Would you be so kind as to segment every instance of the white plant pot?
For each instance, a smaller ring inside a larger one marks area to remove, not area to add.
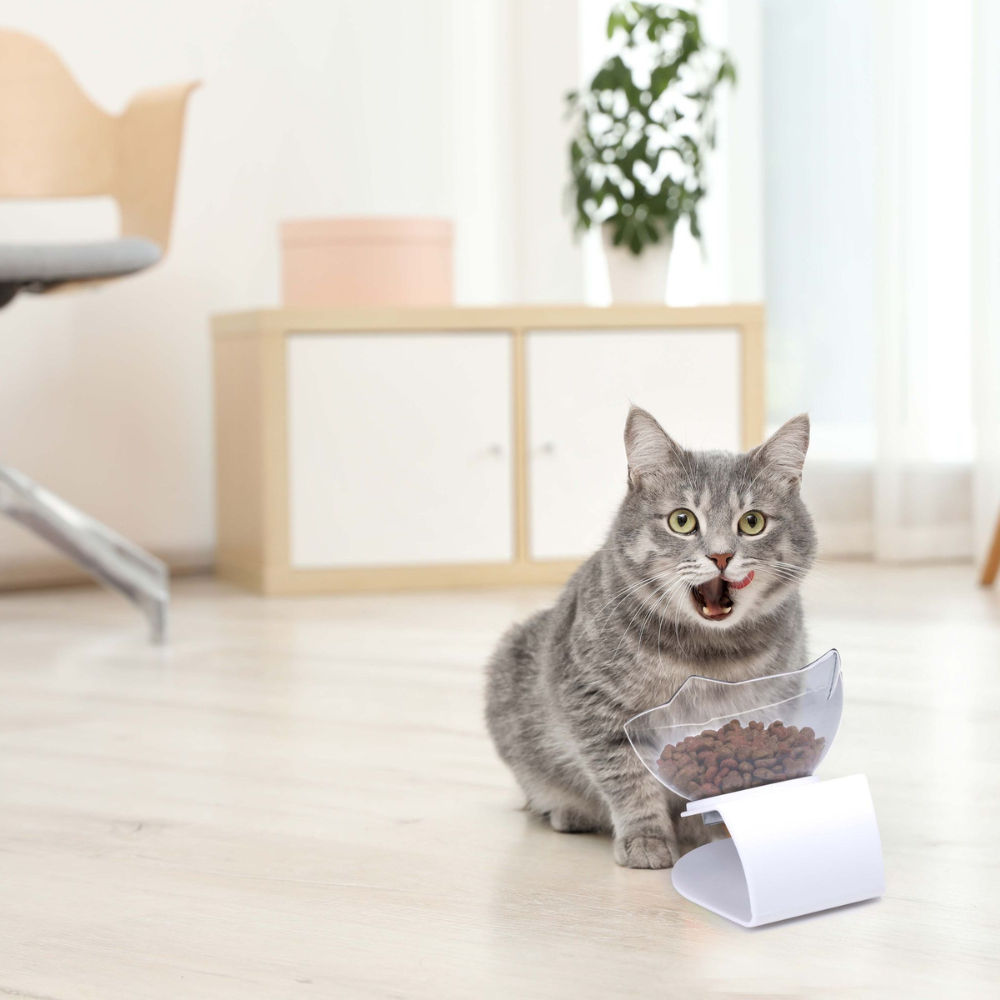
[[[659,242],[645,245],[639,255],[634,254],[627,246],[615,246],[613,240],[614,228],[605,224],[602,228],[602,239],[611,287],[612,301],[617,304],[628,303],[653,303],[662,304],[665,300],[670,257],[673,244],[673,233],[669,234]]]

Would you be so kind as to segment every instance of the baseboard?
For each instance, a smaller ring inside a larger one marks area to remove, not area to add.
[[[0,566],[0,592],[46,589],[89,584],[95,584],[91,577],[68,561],[54,557],[54,558]],[[181,577],[207,574],[213,571],[213,553],[203,550],[178,550],[165,552],[157,551],[153,553],[169,566],[171,577]]]
[[[453,564],[325,569],[295,569],[285,566],[256,567],[238,564],[224,558],[215,565],[216,576],[230,583],[266,595],[296,595],[404,591],[436,589],[530,585],[562,585],[580,565],[581,560],[563,560],[477,564]]]

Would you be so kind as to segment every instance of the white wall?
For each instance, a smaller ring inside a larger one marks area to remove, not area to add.
[[[584,301],[583,251],[574,236],[566,205],[570,127],[565,115],[565,95],[579,84],[579,0],[508,0],[513,16],[513,43],[509,73],[514,99],[514,187],[516,228],[514,250],[517,300],[524,302],[552,301],[566,303]]]
[[[207,562],[213,542],[209,319],[211,313],[279,302],[277,222],[290,216],[344,213],[458,215],[458,299],[487,302],[513,294],[500,262],[503,167],[492,160],[482,163],[482,185],[470,188],[468,175],[456,178],[458,135],[455,70],[456,26],[480,42],[503,6],[488,0],[383,0],[377,5],[335,0],[130,2],[126,0],[41,0],[28,4],[0,0],[0,24],[40,36],[59,53],[94,100],[115,113],[142,87],[195,77],[205,82],[192,99],[185,141],[173,244],[166,263],[149,273],[89,293],[39,298],[24,295],[0,313],[0,457],[140,542],[179,561]],[[36,205],[0,205],[0,240],[111,234],[116,220],[108,204]],[[52,560],[48,549],[12,525],[0,524],[0,578],[23,564]],[[470,122],[480,96],[502,105],[502,84],[481,73],[477,89],[465,93],[464,117]],[[468,127],[491,134],[478,119]]]
[[[86,293],[39,298],[23,295],[0,313],[0,457],[137,541],[179,563],[209,563],[214,537],[213,516],[209,316],[222,311],[276,305],[279,300],[277,223],[284,218],[330,214],[421,214],[451,216],[456,224],[455,287],[459,304],[583,301],[596,285],[565,210],[568,148],[563,96],[600,62],[606,0],[287,0],[34,0],[31,4],[0,0],[0,24],[37,35],[59,53],[94,100],[116,114],[143,87],[194,78],[204,81],[190,103],[172,247],[167,261],[151,272]],[[756,0],[708,0],[705,23],[748,69],[732,107],[743,107],[743,127],[723,133],[714,199],[705,211],[708,258],[682,241],[671,281],[676,303],[760,294],[754,265],[725,253],[734,238],[752,249],[759,240],[754,176]],[[0,204],[0,241],[112,235],[117,221],[111,203]],[[0,522],[0,583],[55,560],[49,549],[12,525]],[[733,175],[726,163],[751,164]]]

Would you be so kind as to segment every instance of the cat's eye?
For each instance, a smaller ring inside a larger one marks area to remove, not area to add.
[[[766,521],[764,514],[760,511],[752,510],[743,514],[739,520],[738,525],[739,530],[742,534],[749,535],[756,535],[761,533],[765,527]]]
[[[669,514],[667,521],[670,529],[677,533],[684,534],[689,534],[697,528],[697,520],[694,514],[689,510],[683,508],[675,510]]]

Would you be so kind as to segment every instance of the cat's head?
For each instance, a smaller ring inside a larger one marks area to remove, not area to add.
[[[708,630],[728,629],[768,613],[784,601],[799,583],[814,560],[816,541],[812,520],[800,496],[801,475],[809,439],[809,421],[805,413],[788,421],[763,444],[743,454],[686,450],[667,435],[649,412],[633,406],[626,422],[625,441],[630,483],[612,535],[613,543],[633,575],[650,582],[663,617]]]

